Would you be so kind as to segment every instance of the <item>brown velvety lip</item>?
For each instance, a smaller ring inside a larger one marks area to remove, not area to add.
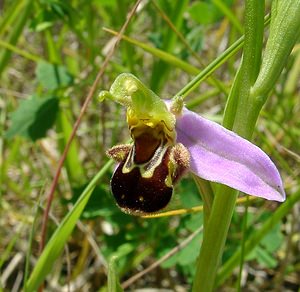
[[[156,168],[151,178],[146,178],[142,177],[138,166],[134,168],[128,173],[123,173],[122,170],[125,160],[121,163],[119,165],[115,171],[111,181],[111,186],[112,192],[119,207],[128,213],[141,213],[139,214],[156,212],[167,206],[172,196],[173,188],[166,185],[166,178],[168,175],[168,164],[170,151],[168,150],[164,155],[161,163]]]

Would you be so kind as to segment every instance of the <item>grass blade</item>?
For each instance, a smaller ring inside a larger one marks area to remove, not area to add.
[[[76,223],[89,199],[90,196],[98,181],[106,172],[110,168],[114,161],[108,161],[98,173],[92,180],[82,193],[77,202],[65,217],[49,241],[40,257],[39,258],[30,277],[25,286],[25,291],[31,292],[36,290],[51,270],[56,260],[59,256],[66,242],[74,228]]]

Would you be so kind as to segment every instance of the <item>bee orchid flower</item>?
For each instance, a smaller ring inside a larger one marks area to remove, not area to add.
[[[107,98],[117,102],[127,107],[127,122],[133,143],[128,145],[117,145],[107,151],[108,156],[115,159],[118,163],[111,180],[111,189],[117,204],[124,212],[135,215],[141,215],[156,212],[167,206],[173,194],[173,187],[188,170],[197,176],[207,180],[224,184],[250,195],[277,201],[285,201],[285,194],[281,178],[277,168],[268,156],[258,147],[231,131],[214,122],[210,121],[187,109],[183,105],[182,99],[178,97],[170,101],[164,101],[144,85],[141,81],[131,74],[123,73],[116,78],[109,91],[102,91],[99,96],[100,100]]]

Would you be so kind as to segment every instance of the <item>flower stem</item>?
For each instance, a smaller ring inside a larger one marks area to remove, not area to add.
[[[216,275],[226,238],[234,208],[238,192],[229,188],[229,187],[222,186],[216,194],[213,205],[208,224],[207,224],[201,249],[197,264],[196,276],[194,280],[193,291],[196,292],[208,292],[213,290]]]
[[[211,186],[209,182],[195,175],[193,175],[193,179],[194,179],[202,199],[204,203],[203,202],[204,220],[204,232],[206,227],[209,218],[210,216],[212,206],[214,197],[214,194]]]
[[[255,122],[249,122],[253,116],[259,116],[252,113],[257,109],[250,98],[250,90],[259,72],[263,36],[264,18],[264,1],[258,0],[247,0],[245,11],[245,40],[243,56],[243,61],[235,79],[231,93],[229,97],[224,119],[225,126],[232,128],[241,135],[247,138],[251,138],[255,126]],[[209,292],[213,290],[218,267],[220,263],[223,250],[238,194],[238,192],[226,186],[219,186],[215,196],[209,220],[206,229],[199,257],[198,257],[193,289],[194,292]]]
[[[249,196],[246,196],[247,200],[245,206],[245,210],[243,214],[242,230],[243,230],[242,234],[241,245],[241,249],[240,264],[238,277],[237,284],[237,292],[241,292],[241,285],[243,268],[245,256],[245,245],[247,228],[248,214],[249,200]]]

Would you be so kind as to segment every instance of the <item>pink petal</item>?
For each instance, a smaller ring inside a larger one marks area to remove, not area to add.
[[[208,180],[224,184],[248,194],[270,200],[285,201],[285,193],[280,175],[275,165],[265,153],[258,147],[243,138],[228,130],[216,123],[205,119],[193,112],[183,108],[183,114],[177,118],[176,126],[177,136],[177,141],[183,144],[189,149],[191,157],[190,167],[192,172],[198,176]]]

